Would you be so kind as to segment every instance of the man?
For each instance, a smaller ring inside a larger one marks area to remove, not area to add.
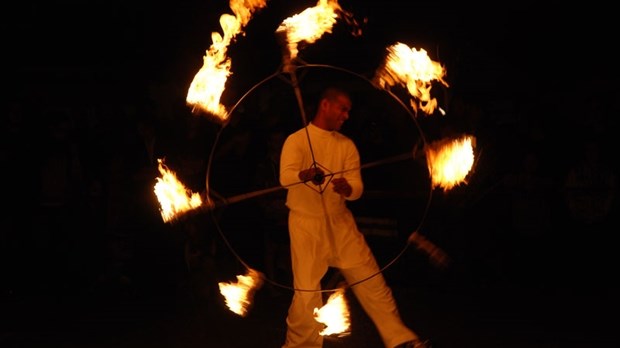
[[[338,268],[362,306],[377,328],[386,348],[426,347],[414,332],[405,326],[401,319],[393,296],[363,235],[358,229],[351,211],[346,207],[346,201],[360,198],[363,191],[359,153],[353,141],[338,131],[349,117],[352,102],[347,92],[331,86],[322,93],[313,119],[307,126],[288,136],[283,146],[280,161],[280,184],[288,190],[286,203],[289,210],[288,224],[291,247],[291,257],[295,291],[287,316],[287,334],[283,348],[304,347],[322,347],[323,338],[319,333],[323,327],[313,317],[314,308],[322,308],[321,280],[331,266]]]

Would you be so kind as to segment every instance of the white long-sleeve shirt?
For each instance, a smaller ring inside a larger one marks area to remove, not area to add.
[[[360,158],[357,148],[352,140],[338,131],[329,131],[321,129],[311,123],[307,126],[289,135],[283,145],[280,161],[280,184],[288,189],[286,204],[292,211],[311,216],[321,216],[327,214],[337,214],[347,209],[345,200],[356,200],[363,194],[363,187],[360,166]],[[325,172],[325,182],[320,185],[314,185],[311,181],[301,184],[298,175],[300,171],[311,167],[315,161],[320,168]],[[334,177],[345,177],[352,188],[352,194],[346,198],[339,194],[334,192],[330,181]],[[321,201],[321,192],[324,197],[326,212]]]

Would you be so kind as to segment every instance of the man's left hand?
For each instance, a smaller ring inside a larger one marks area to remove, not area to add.
[[[350,196],[352,192],[352,188],[351,186],[346,179],[347,178],[333,178],[332,183],[334,192],[344,196],[344,197],[348,197]]]

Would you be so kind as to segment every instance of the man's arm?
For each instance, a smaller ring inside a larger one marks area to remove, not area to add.
[[[286,187],[298,183],[300,180],[298,176],[299,174],[302,162],[302,154],[298,151],[297,146],[292,136],[289,136],[285,141],[282,148],[280,158],[280,172],[279,179],[281,186]]]
[[[351,187],[351,191],[350,195],[344,197],[348,200],[355,200],[359,199],[362,195],[364,187],[361,175],[360,162],[360,156],[355,144],[351,141],[347,150],[347,154],[345,158],[343,177],[346,179],[346,183]]]

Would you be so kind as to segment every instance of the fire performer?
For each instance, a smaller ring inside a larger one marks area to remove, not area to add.
[[[345,203],[360,198],[363,192],[359,153],[353,141],[338,131],[349,116],[353,101],[346,90],[336,87],[329,87],[321,94],[314,117],[305,127],[288,136],[281,151],[280,184],[288,190],[286,203],[289,210],[288,223],[291,251],[293,278],[295,291],[287,315],[287,334],[283,348],[304,347],[322,347],[321,324],[314,320],[313,310],[322,306],[321,280],[330,267],[338,268],[353,291],[360,304],[376,326],[386,348],[428,347],[416,334],[403,323],[394,298],[362,233],[358,230],[352,213]]]

